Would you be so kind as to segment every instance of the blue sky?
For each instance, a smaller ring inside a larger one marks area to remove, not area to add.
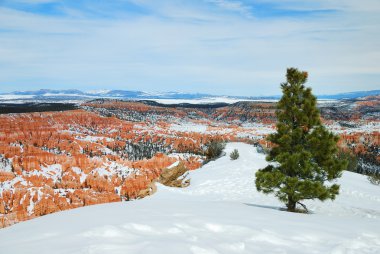
[[[280,93],[279,84],[284,81],[286,67],[297,67],[310,73],[309,84],[317,94],[327,94],[359,90],[380,89],[380,81],[380,1],[376,0],[276,0],[113,0],[77,0],[73,1],[47,0],[0,0],[0,92],[19,90],[34,90],[42,88],[59,89],[74,88],[84,90],[111,89],[196,92],[235,95],[271,95]]]

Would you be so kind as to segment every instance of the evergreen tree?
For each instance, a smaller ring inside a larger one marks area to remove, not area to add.
[[[230,154],[230,159],[233,160],[237,160],[239,157],[239,153],[237,149],[234,149]]]
[[[305,88],[305,84],[308,76],[307,72],[302,72],[294,68],[289,68],[286,75],[287,81],[281,85],[283,95],[278,103],[276,112],[277,118],[277,132],[268,136],[268,140],[273,143],[273,147],[266,158],[271,164],[256,173],[256,189],[266,194],[270,193],[274,193],[279,200],[285,203],[288,211],[296,211],[296,205],[300,204],[307,210],[300,201],[310,199],[320,199],[318,200],[334,199],[339,193],[339,185],[335,184],[324,185],[326,181],[331,181],[341,176],[341,171],[347,167],[347,161],[338,159],[338,150],[337,145],[338,137],[327,130],[321,123],[319,111],[316,106],[316,97],[312,95],[311,88]]]

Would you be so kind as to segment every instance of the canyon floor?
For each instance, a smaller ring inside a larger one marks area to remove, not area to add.
[[[256,170],[266,165],[265,156],[257,152],[256,147],[241,143],[229,143],[225,150],[227,155],[209,163],[197,170],[190,172],[191,184],[186,188],[174,188],[158,185],[158,192],[151,196],[131,202],[122,202],[88,206],[47,215],[11,226],[0,230],[0,249],[2,253],[24,254],[29,253],[155,253],[212,253],[380,253],[380,186],[370,184],[366,176],[346,171],[338,181],[341,186],[341,193],[334,202],[311,201],[306,203],[312,214],[289,213],[281,210],[282,206],[274,197],[261,194],[255,190],[254,177]],[[228,155],[235,148],[239,150],[240,158],[232,162]]]

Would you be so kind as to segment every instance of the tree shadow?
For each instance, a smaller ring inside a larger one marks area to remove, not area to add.
[[[295,213],[306,214],[314,214],[314,212],[309,210],[300,209],[298,208],[294,211],[289,211],[285,208],[287,207],[270,206],[266,205],[262,205],[251,203],[242,203],[248,206],[251,206],[261,208],[270,209],[285,212]]]
[[[283,208],[281,207],[274,206],[262,205],[251,203],[242,203],[248,206],[251,206],[261,208],[270,209],[279,211],[283,211]]]

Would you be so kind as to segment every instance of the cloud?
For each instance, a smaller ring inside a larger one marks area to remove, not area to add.
[[[212,3],[223,9],[230,11],[238,12],[242,14],[247,17],[251,18],[252,17],[251,12],[251,7],[247,5],[240,1],[224,0],[206,0],[206,2]]]
[[[46,14],[9,6],[0,7],[0,90],[31,89],[55,87],[68,88],[97,89],[104,88],[199,92],[246,95],[278,94],[287,67],[295,66],[310,72],[310,85],[319,93],[372,89],[379,87],[380,59],[378,48],[380,36],[377,32],[377,25],[380,21],[376,11],[366,9],[356,12],[356,2],[347,1],[345,5],[337,1],[321,0],[321,4],[308,6],[298,1],[283,0],[289,5],[280,4],[273,6],[279,1],[228,1],[196,1],[165,0],[159,1],[135,0],[131,1],[113,1],[108,7],[100,8],[102,1],[82,1],[76,5],[57,3],[65,15]],[[338,11],[320,16],[311,15],[307,18],[298,16],[256,17],[254,10],[261,3],[270,4],[272,9],[285,9],[305,11],[334,9]],[[247,17],[243,10],[253,10],[251,19]]]

